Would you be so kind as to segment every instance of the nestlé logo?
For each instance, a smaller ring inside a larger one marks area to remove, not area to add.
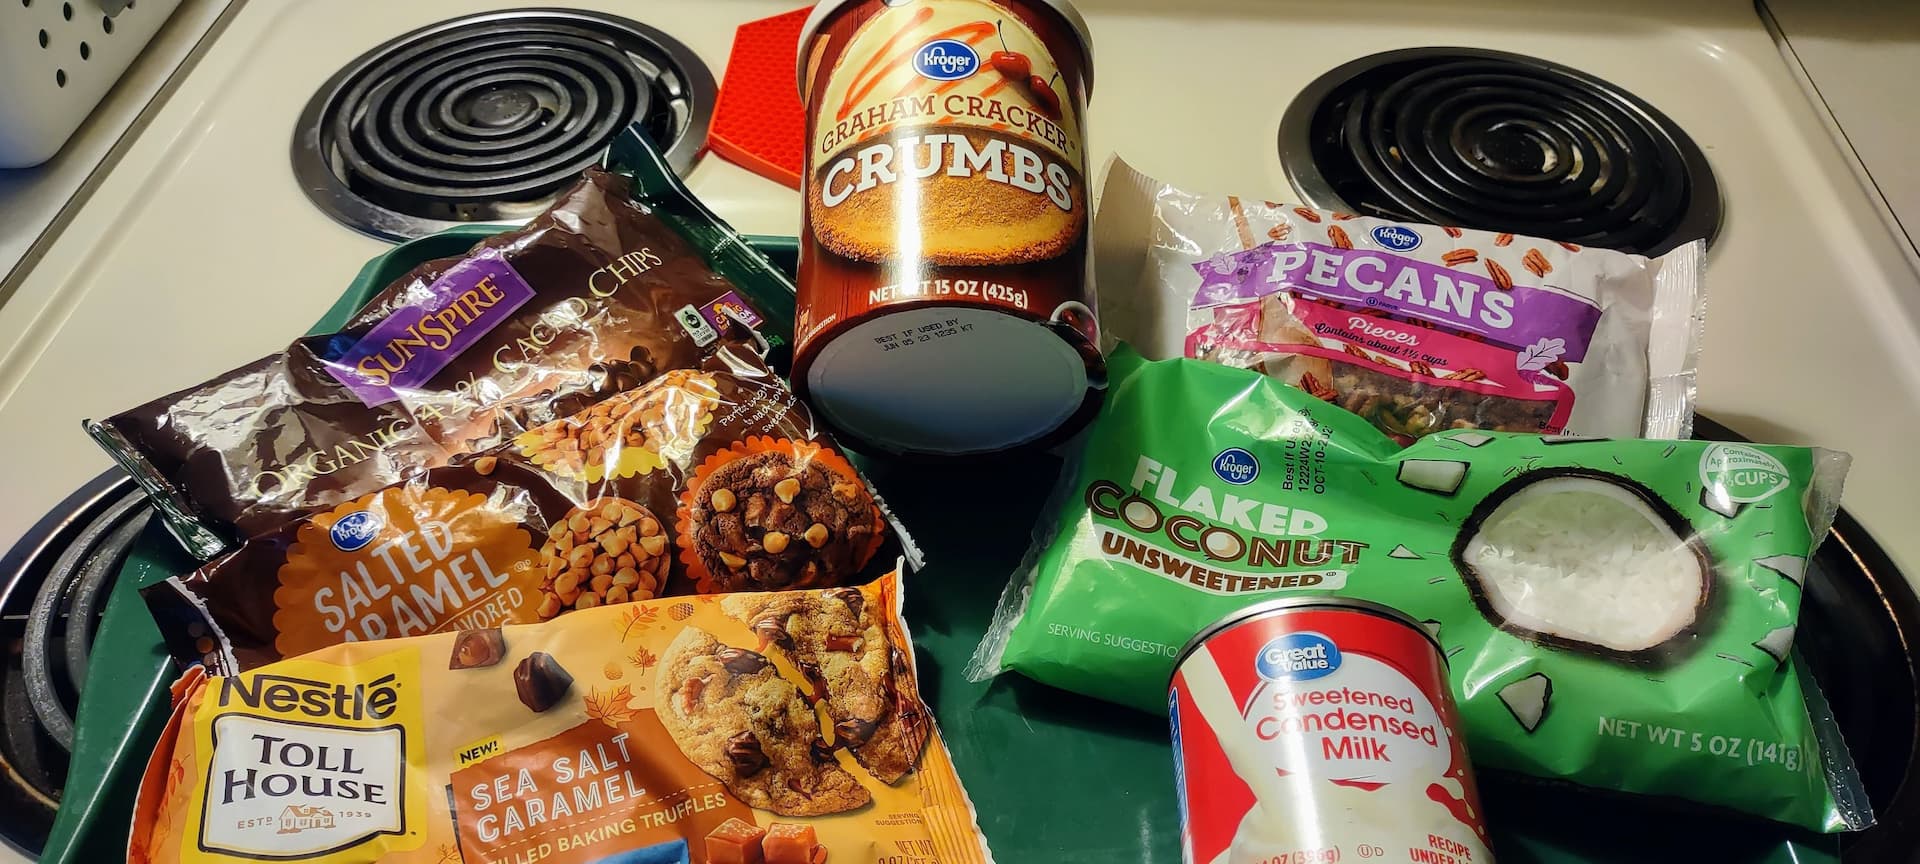
[[[350,689],[347,685],[272,674],[255,674],[228,678],[220,694],[220,707],[226,707],[236,698],[247,707],[281,713],[296,713],[315,718],[336,718],[349,721],[382,720],[392,716],[399,701],[394,675],[387,675],[368,683],[356,683]]]
[[[1392,251],[1405,252],[1417,248],[1422,242],[1420,235],[1412,230],[1399,225],[1382,225],[1372,229],[1371,234],[1375,241],[1383,247]]]
[[[1301,681],[1317,679],[1333,673],[1341,665],[1341,651],[1330,638],[1315,632],[1288,633],[1274,639],[1262,647],[1256,659],[1256,671],[1263,678],[1273,681]]]
[[[358,551],[368,545],[377,535],[384,522],[375,512],[363,510],[346,515],[336,522],[329,530],[329,536],[332,543],[337,549],[346,552]]]
[[[936,39],[925,44],[916,51],[913,58],[913,69],[925,78],[941,81],[950,81],[962,79],[974,74],[979,64],[979,57],[970,45],[957,39]]]

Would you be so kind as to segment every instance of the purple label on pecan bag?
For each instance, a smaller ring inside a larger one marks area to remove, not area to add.
[[[1283,291],[1427,321],[1457,332],[1475,334],[1501,345],[1521,350],[1544,339],[1564,339],[1564,362],[1582,361],[1602,311],[1591,301],[1557,290],[1517,285],[1503,291],[1483,276],[1375,250],[1347,250],[1319,244],[1272,244],[1232,255],[1221,255],[1193,265],[1202,283],[1192,302],[1194,309],[1245,302]]]
[[[390,314],[340,357],[327,363],[328,372],[370,406],[396,400],[398,391],[422,386],[481,336],[507,320],[513,312],[534,296],[534,291],[495,249],[486,249],[452,266],[425,289],[423,298]]]

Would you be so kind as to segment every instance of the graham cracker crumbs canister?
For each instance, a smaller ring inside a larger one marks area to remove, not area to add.
[[[1090,213],[1083,114],[1092,81],[1088,30],[1080,14],[1065,0],[827,0],[818,4],[801,32],[798,74],[809,119],[793,384],[830,427],[869,450],[914,455],[982,454],[1056,442],[1091,419],[1106,382],[1089,282],[1087,233]]]

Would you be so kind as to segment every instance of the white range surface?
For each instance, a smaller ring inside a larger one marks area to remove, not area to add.
[[[1920,277],[1817,109],[1748,0],[1589,3],[1291,3],[1266,0],[1079,0],[1094,33],[1097,77],[1089,124],[1096,166],[1115,148],[1148,174],[1188,188],[1274,198],[1290,195],[1274,142],[1281,114],[1300,87],[1327,70],[1370,52],[1429,45],[1476,46],[1539,56],[1598,75],[1658,106],[1704,148],[1721,186],[1727,215],[1709,269],[1709,320],[1699,385],[1701,411],[1758,440],[1826,444],[1856,456],[1845,502],[1909,573],[1920,573],[1920,533],[1910,529],[1920,450],[1907,443],[1920,421]],[[9,543],[64,494],[109,466],[78,425],[273,352],[312,323],[342,291],[362,262],[389,247],[335,224],[304,198],[288,165],[288,143],[303,103],[330,75],[364,51],[411,28],[512,3],[501,0],[253,0],[239,11],[0,309],[0,439],[14,455],[0,500],[0,543]],[[795,0],[623,0],[575,4],[641,20],[686,42],[721,76],[737,23],[789,10]],[[690,176],[693,189],[743,232],[792,234],[800,212],[796,193],[708,155]]]
[[[1911,97],[1912,82],[1920,75],[1920,4],[1874,0],[1761,0],[1821,104],[1831,113],[1846,146],[1852,150],[1870,187],[1885,199],[1886,214],[1916,247],[1916,260],[1920,262],[1920,161],[1913,157],[1913,136],[1920,127],[1920,101]]]

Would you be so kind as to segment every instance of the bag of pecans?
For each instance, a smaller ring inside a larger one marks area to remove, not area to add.
[[[735,331],[769,352],[790,332],[791,282],[690,196],[636,132],[616,144],[616,170],[591,169],[547,211],[520,228],[488,238],[464,256],[427,262],[380,292],[338,332],[304,337],[277,354],[87,426],[91,435],[150,492],[170,529],[198,556],[207,559],[236,541],[269,532],[291,520],[339,507],[409,475],[494,446],[671,370],[695,367],[727,331]]]
[[[912,644],[901,613],[899,578],[891,574],[863,587],[660,599],[578,612],[567,620],[336,646],[231,676],[192,667],[174,689],[174,710],[142,780],[126,859],[134,864],[320,859],[339,864],[441,864],[445,862],[850,864],[887,861],[986,864],[992,860],[944,743],[918,690]]]
[[[1615,437],[1686,438],[1693,417],[1695,368],[1703,317],[1704,242],[1694,241],[1655,258],[1507,233],[1399,222],[1246,198],[1194,194],[1160,183],[1115,159],[1101,201],[1099,305],[1109,340],[1124,340],[1150,359],[1189,357],[1262,372],[1361,416],[1401,445],[1441,430],[1485,430]]]
[[[722,341],[695,367],[672,370],[575,413],[525,429],[506,441],[284,524],[191,573],[147,589],[146,596],[174,656],[230,673],[337,644],[544,621],[562,613],[665,596],[833,587],[866,581],[897,554],[918,566],[920,558],[859,473],[816,428],[810,415],[750,344]]]

